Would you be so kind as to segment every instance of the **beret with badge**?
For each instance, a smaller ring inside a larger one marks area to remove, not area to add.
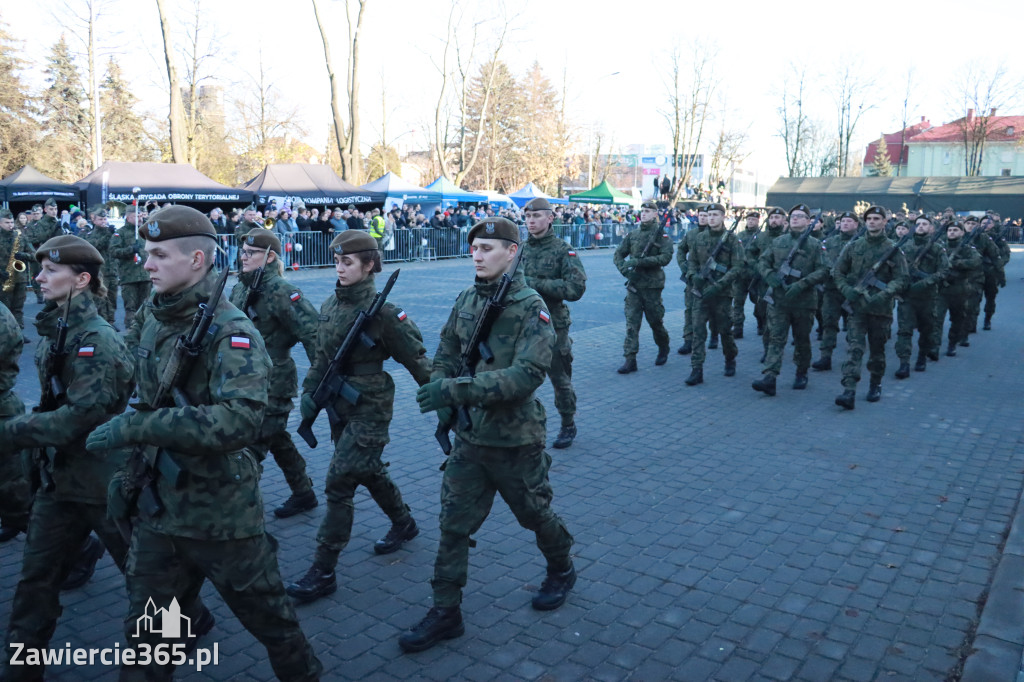
[[[74,235],[62,235],[52,238],[43,243],[35,252],[35,259],[41,263],[44,259],[49,259],[52,263],[64,265],[102,265],[104,260],[99,251],[87,241]]]
[[[217,234],[212,224],[207,216],[198,210],[183,205],[171,205],[159,209],[149,214],[147,222],[139,228],[139,234],[148,241],[159,242],[180,238],[199,236],[205,236],[217,241]]]
[[[473,240],[478,237],[489,239],[502,239],[518,245],[520,240],[519,228],[512,222],[506,218],[492,217],[483,220],[475,224],[470,230],[467,236],[468,243],[472,244]]]
[[[244,244],[261,249],[270,249],[280,256],[282,253],[282,244],[276,234],[271,230],[259,227],[251,230],[243,236],[243,240]]]
[[[547,199],[542,197],[537,197],[530,200],[524,207],[523,211],[551,211],[553,210]]]
[[[799,211],[803,212],[807,217],[810,217],[812,212],[809,207],[805,204],[800,203],[794,206],[790,209],[789,214]]]
[[[643,202],[640,209],[647,209],[658,210],[658,206],[656,202],[652,200],[648,200]]]
[[[767,214],[769,217],[774,215],[778,215],[785,216],[787,215],[785,211],[779,207],[773,207]]]
[[[713,211],[717,211],[725,213],[726,209],[721,203],[712,203],[707,205],[708,206],[704,209],[708,212]]]
[[[348,255],[368,251],[378,251],[378,246],[377,241],[367,233],[359,230],[345,230],[336,236],[332,241],[330,245],[330,250],[337,255]]]
[[[887,218],[886,210],[882,207],[877,205],[873,205],[866,209],[863,215],[865,219],[872,214],[881,216],[883,219]]]

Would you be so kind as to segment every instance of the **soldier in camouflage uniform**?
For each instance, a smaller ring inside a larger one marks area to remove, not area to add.
[[[901,364],[895,373],[896,379],[907,379],[910,375],[910,359],[912,350],[914,329],[919,333],[918,356],[914,367],[915,371],[925,371],[928,353],[933,351],[933,328],[935,321],[936,300],[939,283],[945,280],[950,266],[945,251],[939,243],[931,241],[936,226],[924,215],[915,219],[913,239],[903,247],[908,264],[909,284],[900,297],[897,308],[898,329],[895,350]]]
[[[64,233],[61,223],[57,220],[58,208],[56,201],[52,198],[45,201],[40,213],[34,208],[34,215],[39,216],[28,225],[25,232],[31,246],[26,250],[31,252],[46,241]],[[34,259],[30,259],[30,272],[32,286],[36,293],[38,303],[43,303],[38,282],[35,279],[40,271],[39,263]]]
[[[692,290],[693,302],[693,351],[691,357],[691,374],[684,382],[691,387],[703,383],[703,366],[706,355],[705,340],[709,333],[719,329],[725,361],[725,376],[734,376],[736,367],[735,359],[738,352],[732,333],[730,314],[732,285],[745,266],[745,257],[739,242],[734,233],[726,231],[724,224],[725,207],[720,204],[711,204],[707,207],[708,229],[698,234],[692,241],[688,256],[687,276],[688,290]],[[716,246],[724,238],[723,246],[716,257],[714,270],[704,277],[701,272]]]
[[[885,344],[891,335],[893,302],[894,296],[905,287],[908,279],[906,259],[898,249],[875,273],[875,277],[886,285],[883,290],[871,286],[862,292],[855,287],[862,278],[895,244],[885,236],[886,217],[884,208],[873,206],[865,211],[866,234],[863,238],[855,241],[839,257],[833,271],[834,282],[853,309],[847,321],[847,336],[848,356],[842,367],[844,391],[834,402],[845,409],[855,409],[855,388],[860,379],[866,337],[870,354],[866,365],[871,376],[867,399],[871,403],[881,399],[881,382],[885,369]]]
[[[234,227],[234,234],[237,242],[240,246],[246,235],[255,229],[266,229],[263,224],[257,222],[257,211],[255,205],[250,205],[243,211],[243,219]],[[241,273],[241,251],[239,250],[233,268]]]
[[[506,501],[521,526],[536,533],[536,543],[547,561],[547,576],[531,603],[536,610],[551,610],[562,606],[577,578],[569,552],[574,539],[550,506],[553,494],[548,475],[551,459],[544,447],[546,432],[545,408],[533,393],[543,383],[556,338],[541,295],[526,286],[520,270],[514,274],[503,308],[486,340],[494,356],[493,362],[476,367],[475,376],[455,378],[464,352],[488,298],[494,295],[517,256],[519,229],[505,218],[488,218],[473,226],[468,235],[476,273],[475,284],[460,294],[442,332],[429,383],[421,387],[416,395],[422,412],[437,411],[442,424],[451,423],[454,409],[467,407],[472,427],[463,430],[456,421],[453,446],[445,469],[441,492],[440,539],[432,583],[434,605],[421,622],[400,636],[399,643],[405,652],[421,651],[464,633],[460,605],[467,579],[470,539],[488,516],[496,491]]]
[[[961,243],[965,233],[962,225],[954,222],[946,226],[946,245],[949,270],[945,279],[940,283],[935,306],[935,322],[933,326],[931,348],[929,359],[938,360],[942,337],[942,331],[947,310],[950,318],[950,328],[948,334],[948,342],[947,357],[955,357],[957,353],[957,344],[967,338],[968,331],[967,310],[968,299],[971,289],[971,281],[982,268],[982,257],[972,244]]]
[[[564,301],[578,301],[585,291],[587,277],[582,263],[574,250],[555,234],[552,228],[553,211],[547,199],[537,197],[524,206],[526,225],[530,236],[523,247],[522,266],[527,286],[540,293],[551,314],[556,340],[551,367],[548,372],[555,392],[554,402],[561,419],[561,428],[552,446],[559,449],[569,447],[578,433],[573,419],[576,412],[576,395],[571,383],[572,369],[572,340],[569,335],[571,320],[569,308]]]
[[[828,277],[828,269],[823,258],[823,251],[819,239],[809,236],[797,251],[800,236],[808,227],[810,219],[810,208],[800,203],[789,211],[789,231],[776,239],[760,255],[757,267],[762,278],[771,288],[772,301],[768,307],[768,315],[770,343],[762,378],[753,382],[752,388],[773,397],[776,393],[776,378],[780,372],[784,353],[791,329],[795,341],[794,360],[796,368],[793,390],[804,390],[807,386],[812,353],[810,337],[817,300],[817,286]],[[793,257],[788,266],[801,274],[781,272],[792,251]]]
[[[743,338],[745,318],[745,306],[747,301],[749,286],[756,272],[756,264],[745,260],[744,266],[734,281],[733,288],[732,313],[733,339],[738,340]],[[745,217],[745,229],[736,235],[744,254],[760,230],[760,213],[756,210],[750,210]]]
[[[145,268],[145,241],[137,235],[134,210],[126,213],[125,224],[111,237],[109,253],[117,262],[117,268],[125,314],[125,328],[129,329],[136,313],[150,295],[151,289],[150,277]]]
[[[35,320],[42,342],[37,345],[35,359],[43,392],[49,392],[48,355],[57,334],[58,319],[67,316],[66,354],[57,376],[66,391],[56,399],[56,408],[19,415],[0,421],[0,456],[7,458],[20,450],[35,448],[40,486],[33,502],[20,579],[14,597],[6,640],[35,648],[47,647],[61,612],[59,592],[91,531],[96,531],[120,568],[124,561],[127,546],[106,514],[106,487],[114,471],[123,461],[125,453],[113,451],[100,458],[86,453],[85,440],[89,432],[123,410],[131,391],[133,368],[130,353],[113,328],[97,314],[95,300],[105,294],[100,276],[102,257],[91,245],[79,237],[64,235],[43,243],[35,255],[41,265],[40,284],[47,303]],[[6,680],[43,678],[42,666],[7,666],[1,677]]]
[[[361,484],[393,523],[388,533],[373,546],[376,554],[390,554],[418,535],[418,527],[380,457],[389,439],[389,425],[393,415],[394,381],[381,364],[390,357],[403,364],[420,386],[430,378],[430,365],[419,329],[403,310],[389,300],[364,332],[376,342],[372,349],[357,343],[344,368],[347,383],[361,395],[354,405],[337,395],[333,406],[341,420],[330,425],[334,449],[326,484],[327,512],[319,528],[314,562],[303,578],[287,587],[288,594],[301,603],[311,602],[336,591],[335,568],[340,554],[350,540],[353,522],[354,494]],[[357,229],[340,232],[331,243],[337,281],[335,292],[321,307],[316,347],[309,372],[304,381],[300,408],[304,419],[316,418],[317,410],[313,394],[360,312],[368,310],[377,292],[373,273],[381,272],[381,258],[376,239]]]
[[[838,230],[825,239],[823,246],[823,260],[829,274],[823,283],[820,307],[821,315],[820,328],[822,332],[819,346],[820,358],[811,364],[811,368],[816,371],[828,371],[832,369],[832,355],[837,343],[840,319],[847,315],[842,306],[844,299],[831,274],[835,264],[841,254],[858,235],[860,222],[855,212],[847,211],[839,215]]]
[[[983,329],[990,330],[992,318],[996,309],[996,299],[999,288],[1006,286],[1005,265],[1009,258],[1009,248],[1003,241],[1000,247],[999,231],[995,229],[995,222],[991,216],[985,216],[981,221],[980,226],[981,232],[973,243],[982,255],[983,261],[984,280],[982,290],[985,300]],[[974,329],[977,324],[977,314],[971,321]]]
[[[761,231],[748,245],[746,257],[748,262],[757,263],[761,254],[769,248],[772,241],[783,234],[787,221],[787,214],[780,208],[772,208],[768,214],[768,222],[765,230]],[[758,321],[758,334],[762,336],[763,346],[762,364],[766,360],[771,336],[767,332],[767,303],[763,298],[768,289],[768,285],[758,278],[754,314]]]
[[[26,530],[31,506],[31,492],[22,457],[8,455],[0,457],[0,543],[7,542]],[[18,363],[22,350],[22,332],[12,313],[4,306],[0,306],[0,423],[10,418],[25,414],[25,405],[14,391],[19,369]]]
[[[109,227],[107,214],[105,210],[100,209],[92,213],[92,229],[84,238],[92,244],[100,253],[104,259],[103,267],[101,273],[104,283],[107,288],[107,296],[101,301],[96,301],[101,316],[115,327],[115,316],[117,307],[118,283],[116,260],[110,256],[109,250],[114,231]]]
[[[292,400],[297,394],[297,369],[291,354],[292,347],[301,342],[309,360],[313,360],[318,323],[316,310],[299,289],[284,278],[281,259],[281,243],[273,231],[257,228],[246,236],[241,246],[242,270],[230,296],[230,301],[249,316],[262,337],[273,364],[268,387],[268,405],[261,425],[259,442],[254,445],[262,460],[268,450],[281,469],[291,492],[290,498],[273,512],[279,518],[286,518],[315,508],[318,503],[306,470],[306,463],[296,447],[287,429],[288,416],[293,408]],[[264,267],[259,289],[250,297],[251,286],[257,270]]]
[[[207,578],[244,626],[266,647],[275,675],[286,680],[317,680],[322,669],[302,631],[279,574],[275,541],[265,532],[263,505],[258,486],[259,466],[253,451],[245,446],[256,440],[267,399],[267,386],[271,363],[258,332],[246,316],[222,296],[215,307],[211,333],[180,388],[193,404],[179,407],[169,400],[154,405],[162,372],[173,355],[177,337],[188,333],[199,304],[209,302],[218,278],[212,267],[217,235],[206,215],[185,206],[168,206],[153,212],[139,233],[145,240],[146,266],[156,291],[140,310],[125,341],[136,350],[138,411],[117,417],[93,432],[86,444],[91,451],[104,452],[128,446],[158,449],[155,479],[145,487],[160,505],[135,505],[132,499],[137,482],[126,470],[116,473],[108,490],[108,513],[114,519],[134,521],[126,573],[130,607],[125,619],[125,633],[137,656],[140,643],[153,647],[180,643],[148,631],[135,636],[137,620],[145,614],[149,599],[158,610],[192,602]],[[122,665],[121,679],[171,679],[174,665]],[[159,472],[180,469],[177,481]]]
[[[662,294],[665,280],[664,267],[671,261],[673,249],[672,241],[659,225],[657,204],[648,200],[641,206],[641,222],[638,228],[627,234],[616,249],[613,260],[616,267],[627,279],[625,300],[626,334],[624,345],[625,362],[617,371],[622,374],[637,372],[636,357],[639,347],[639,330],[645,315],[659,352],[654,364],[663,366],[667,361],[670,339],[663,323],[664,309]]]
[[[23,311],[27,293],[29,273],[28,264],[35,261],[31,254],[32,247],[24,231],[16,230],[13,214],[6,209],[0,209],[0,288],[0,302],[10,310],[20,328],[24,328]],[[15,269],[8,270],[8,266],[12,257],[24,264],[25,269],[19,272]]]
[[[679,241],[676,251],[676,261],[681,271],[681,281],[687,282],[688,254],[694,240],[698,234],[707,230],[707,211],[705,206],[701,206],[698,210],[698,223],[696,228],[689,229]],[[691,292],[687,286],[684,291],[684,344],[676,351],[681,355],[689,355],[692,351],[693,326],[692,319],[694,302]]]

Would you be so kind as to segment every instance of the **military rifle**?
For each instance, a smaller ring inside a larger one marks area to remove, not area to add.
[[[495,357],[487,342],[493,325],[506,307],[505,302],[515,274],[521,260],[523,251],[521,247],[510,270],[502,274],[497,288],[494,294],[488,298],[477,318],[477,322],[465,346],[455,378],[475,377],[478,364],[482,361],[486,364],[492,363]],[[446,456],[451,453],[452,447],[449,433],[456,424],[464,431],[471,430],[472,424],[468,408],[464,405],[459,405],[451,418],[445,421],[440,421],[435,432],[435,438]],[[655,230],[660,236],[660,227]]]
[[[707,282],[715,283],[715,277],[716,273],[724,273],[728,271],[727,267],[717,261],[717,256],[721,251],[729,237],[734,231],[738,225],[741,218],[737,217],[731,227],[727,230],[725,230],[722,236],[712,249],[697,276]],[[694,286],[692,294],[697,298],[703,298],[703,291]]]
[[[920,264],[924,257],[931,249],[932,245],[934,245],[942,235],[942,231],[936,228],[933,234],[924,246],[917,253],[912,262],[908,264],[908,270],[913,281],[917,282],[927,277],[929,273],[922,272],[919,268]]]
[[[861,294],[865,293],[870,286],[881,291],[886,289],[887,283],[878,279],[877,274],[880,268],[894,256],[903,246],[913,233],[908,231],[899,241],[894,244],[884,253],[880,259],[871,266],[858,281],[854,286],[854,290]],[[854,313],[853,308],[848,300],[843,302],[842,307],[847,313]]]
[[[362,395],[346,379],[344,372],[346,365],[357,343],[369,349],[376,346],[376,341],[366,333],[366,327],[377,315],[383,306],[398,277],[400,269],[396,269],[389,278],[385,286],[375,297],[366,311],[360,311],[327,368],[312,396],[318,412],[326,409],[331,426],[337,424],[341,419],[334,406],[335,398],[340,397],[352,405],[356,405]],[[317,447],[318,442],[311,429],[316,419],[315,414],[312,418],[303,419],[297,432],[311,448]]]
[[[63,316],[58,318],[55,339],[48,349],[44,363],[45,377],[39,404],[33,411],[37,412],[51,412],[57,410],[66,400],[66,388],[61,377],[68,353],[67,337],[73,292],[69,291],[67,302]],[[51,462],[45,448],[38,448],[35,452],[36,471],[39,487],[45,492],[52,492],[56,487],[50,471]]]
[[[655,228],[652,232],[651,236],[641,253],[635,260],[637,261],[645,257],[656,241],[660,240],[663,234],[663,229],[659,221],[655,221]],[[637,293],[637,288],[632,284],[632,279],[636,268],[635,261],[628,266],[630,270],[625,285],[628,290],[633,293]],[[514,273],[516,267],[518,267],[518,260],[512,271]]]
[[[814,228],[817,221],[811,221],[805,229],[801,233],[780,266],[779,271],[784,288],[788,286],[791,282],[791,277],[794,282],[802,276],[802,272],[793,267],[793,262],[797,254],[806,242]],[[763,300],[770,304],[774,304],[775,302],[771,294],[771,287],[769,287],[763,297]]]

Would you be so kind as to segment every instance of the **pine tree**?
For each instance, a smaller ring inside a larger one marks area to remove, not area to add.
[[[0,177],[6,176],[32,161],[37,147],[38,128],[33,116],[33,99],[22,81],[19,73],[25,64],[16,55],[15,42],[6,29],[6,25],[0,22],[0,151]]]
[[[876,151],[872,166],[872,175],[879,177],[889,177],[893,176],[894,171],[888,151],[887,145],[883,135],[876,144]]]
[[[47,58],[46,81],[49,85],[41,97],[43,124],[43,137],[40,149],[40,170],[61,181],[74,182],[88,173],[91,166],[91,145],[88,115],[85,105],[85,90],[79,70],[74,63],[72,55],[63,33]]]
[[[102,133],[103,157],[108,160],[125,161],[155,161],[154,151],[148,140],[141,118],[135,111],[137,99],[124,79],[120,66],[112,55],[108,62],[104,78],[100,85],[100,94],[102,117]]]

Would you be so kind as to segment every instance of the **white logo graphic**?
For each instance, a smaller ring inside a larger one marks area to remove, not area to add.
[[[151,597],[147,603],[144,614],[137,619],[136,631],[133,637],[140,637],[142,633],[147,632],[160,635],[166,639],[177,639],[183,636],[190,638],[194,637],[191,630],[191,619],[187,616],[181,614],[181,610],[176,598],[172,598],[172,602],[168,608],[157,608]]]

